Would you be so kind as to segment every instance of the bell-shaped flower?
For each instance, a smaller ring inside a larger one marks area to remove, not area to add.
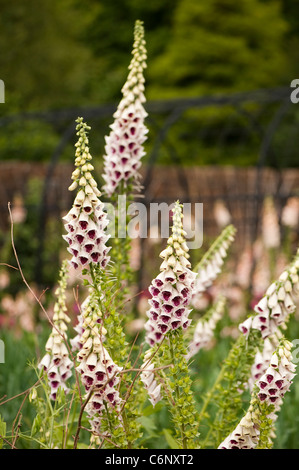
[[[118,386],[120,381],[120,377],[119,373],[122,369],[115,364],[106,349],[102,346],[99,350],[92,350],[87,357],[83,359],[78,367],[86,392],[94,391],[85,409],[87,413],[93,435],[101,435],[101,423],[107,409],[112,408],[119,416],[119,425],[122,426],[121,414],[121,408],[123,401],[119,395]]]
[[[256,425],[252,419],[250,412],[246,412],[248,413],[242,418],[240,422],[232,433],[219,445],[218,449],[253,449],[257,446],[260,432]]]

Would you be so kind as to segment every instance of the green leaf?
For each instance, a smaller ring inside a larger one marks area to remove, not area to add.
[[[139,423],[140,422],[142,426],[150,436],[155,436],[156,434],[156,429],[157,429],[154,421],[150,418],[145,416],[141,416],[139,419]]]
[[[143,409],[143,416],[149,416],[153,414],[155,414],[160,411],[163,407],[164,406],[163,403],[159,402],[154,408],[152,405],[149,405]]]
[[[163,429],[163,433],[170,448],[173,449],[177,449],[179,448],[178,444],[171,434],[171,430],[167,429]]]
[[[41,417],[38,413],[34,419],[31,430],[31,436],[34,436],[40,429],[42,421]]]

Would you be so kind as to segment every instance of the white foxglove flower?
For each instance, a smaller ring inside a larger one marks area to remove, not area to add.
[[[256,315],[249,318],[239,325],[239,329],[247,336],[252,328],[260,331],[264,339],[276,333],[279,327],[284,325],[288,320],[289,316],[296,310],[296,298],[298,297],[299,289],[299,250],[291,265],[280,275],[279,279],[271,284],[262,298],[254,308]]]
[[[66,345],[67,337],[67,324],[71,321],[66,312],[65,295],[67,272],[66,265],[68,263],[64,262],[61,269],[60,274],[59,286],[56,291],[57,300],[54,306],[53,326],[52,331],[47,341],[45,348],[47,352],[38,365],[39,369],[43,370],[47,375],[49,385],[51,389],[50,397],[52,400],[56,399],[58,389],[61,388],[67,393],[69,390],[67,386],[67,380],[72,376],[72,371],[73,363],[69,357],[68,349]]]
[[[87,392],[94,389],[94,391],[85,409],[86,413],[87,412],[93,435],[100,435],[102,418],[105,414],[108,407],[120,413],[123,401],[120,397],[118,390],[118,386],[120,379],[119,373],[122,369],[115,364],[105,348],[101,346],[99,351],[95,352],[93,350],[82,360],[77,368],[81,375],[82,382]],[[120,416],[120,426],[122,425]]]
[[[279,226],[278,217],[272,198],[267,197],[264,202],[263,214],[262,225],[262,234],[263,242],[266,248],[278,248],[280,245],[280,230]]]
[[[192,340],[188,347],[188,352],[187,359],[189,359],[197,353],[201,349],[207,347],[211,340],[212,340],[217,323],[222,317],[224,309],[226,302],[225,298],[221,296],[214,306],[197,322],[194,332]]]
[[[168,240],[167,247],[160,255],[164,260],[160,268],[160,273],[152,282],[149,288],[151,298],[149,301],[150,307],[147,312],[148,320],[145,325],[146,333],[146,341],[151,346],[160,342],[167,332],[181,327],[186,330],[190,323],[189,315],[190,311],[189,306],[191,299],[195,275],[191,270],[191,265],[189,261],[188,247],[185,242],[185,234],[182,224],[182,213],[181,206],[177,201],[173,211],[173,221],[172,234]]]
[[[129,67],[130,71],[125,84],[122,89],[123,96],[114,115],[114,122],[111,126],[111,132],[106,138],[106,142],[104,160],[104,171],[103,178],[105,182],[103,190],[109,197],[118,189],[121,184],[126,187],[128,183],[134,183],[136,187],[135,189],[140,190],[140,186],[139,182],[140,176],[138,171],[141,165],[141,159],[145,154],[143,146],[148,131],[144,124],[144,121],[147,114],[143,106],[145,101],[144,90],[144,80],[143,71],[146,66],[146,52],[143,25],[141,21],[136,21],[134,33],[134,40],[133,57]]]
[[[233,432],[219,445],[218,449],[253,449],[257,446],[259,438],[259,430],[253,420],[250,412],[248,411],[246,415],[242,419]]]
[[[231,215],[224,202],[224,201],[220,200],[216,200],[214,206],[214,217],[218,226],[222,229],[227,226],[231,223]]]
[[[283,207],[281,218],[282,224],[291,228],[295,228],[298,227],[299,221],[299,198],[297,197],[292,197],[288,199],[287,204]]]
[[[98,299],[98,294],[93,291],[92,290],[81,306],[81,313],[78,317],[79,322],[76,328],[77,335],[72,342],[73,350],[77,350],[77,358],[80,362],[85,360],[91,352],[99,353],[101,349],[107,332],[103,325],[102,314]]]
[[[259,349],[256,353],[254,362],[251,368],[251,375],[248,382],[249,388],[252,392],[253,387],[256,382],[265,372],[270,363],[272,356],[278,345],[279,339],[278,334],[266,338],[263,343],[263,349],[260,351]]]
[[[74,329],[77,333],[75,337],[70,339],[70,343],[72,348],[72,351],[76,351],[78,352],[82,347],[81,339],[83,334],[85,330],[84,325],[84,320],[87,308],[91,299],[90,294],[82,303],[81,308],[81,312],[77,317],[78,322]]]
[[[108,219],[104,210],[104,204],[98,199],[101,194],[91,173],[93,167],[90,162],[92,158],[89,152],[87,132],[90,128],[83,122],[82,118],[78,118],[77,133],[79,137],[76,147],[76,157],[75,162],[76,168],[72,175],[73,182],[69,189],[72,190],[78,189],[72,208],[64,218],[67,235],[62,236],[69,245],[68,250],[72,255],[71,263],[76,268],[86,266],[91,263],[99,264],[102,268],[106,267],[110,259],[108,255],[110,248],[105,245],[109,237],[105,232],[108,223]]]
[[[196,307],[197,301],[202,295],[213,283],[219,274],[220,274],[229,248],[234,239],[235,231],[234,226],[230,225],[225,228],[206,253],[195,269],[196,275],[197,273],[192,296],[192,305]]]
[[[292,361],[291,348],[293,344],[288,341],[284,340],[281,345],[276,351],[271,358],[269,366],[257,382],[258,388],[259,388],[258,397],[260,401],[275,406],[275,411],[279,410],[284,396],[289,389],[295,374],[296,367]]]
[[[99,304],[99,292],[90,289],[90,293],[81,305],[81,312],[78,318],[79,322],[76,328],[77,334],[72,343],[73,349],[77,351],[77,359],[79,363],[77,369],[80,374],[86,393],[94,391],[85,409],[91,426],[93,437],[97,436],[101,434],[101,424],[103,416],[108,408],[120,413],[123,402],[118,391],[118,386],[120,379],[119,373],[122,369],[116,365],[103,345],[107,332],[103,325],[102,311]],[[103,300],[105,294],[101,294],[100,300]],[[120,417],[120,426],[122,426],[121,415]]]
[[[272,426],[277,418],[277,413],[280,409],[285,394],[289,389],[295,374],[296,367],[292,361],[292,357],[291,353],[292,343],[282,338],[273,354],[271,355],[268,366],[265,371],[255,383],[252,393],[249,409],[245,415],[232,433],[219,445],[218,449],[253,449],[257,447],[262,430],[261,426],[264,424],[265,420],[271,420]],[[273,430],[270,429],[269,435],[267,436],[268,444],[272,444]]]
[[[141,372],[140,377],[148,394],[150,402],[154,406],[162,399],[161,390],[161,384],[158,384],[155,377],[155,373],[153,372],[154,364],[151,360],[152,350],[150,349],[145,354]]]

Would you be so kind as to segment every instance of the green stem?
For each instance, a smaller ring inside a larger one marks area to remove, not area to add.
[[[174,365],[168,369],[169,387],[172,391],[174,396],[174,403],[171,404],[170,411],[173,417],[173,421],[176,427],[177,439],[180,444],[182,449],[196,448],[198,441],[198,414],[192,390],[191,389],[192,383],[190,377],[186,356],[187,352],[184,343],[183,333],[181,328],[170,332],[168,336],[169,344],[165,343],[161,348],[167,362]]]
[[[199,424],[203,418],[207,408],[208,408],[209,405],[214,393],[216,389],[223,379],[225,371],[225,369],[226,368],[222,367],[212,387],[206,395],[203,405],[199,414]]]
[[[179,404],[181,400],[181,397],[180,388],[178,384],[179,378],[177,373],[173,373],[174,384],[175,384],[174,390],[176,399]],[[187,440],[185,434],[185,427],[184,422],[180,423],[179,422],[179,427],[181,436],[182,446],[183,449],[187,449]],[[170,348],[171,360],[174,365],[176,361],[174,351],[173,345],[170,341]]]
[[[217,411],[211,426],[202,444],[204,448],[208,445],[210,436],[214,434],[216,443],[220,443],[226,436],[231,428],[239,420],[239,413],[242,408],[242,394],[241,392],[244,388],[248,379],[258,343],[257,335],[253,333],[246,339],[242,334],[232,346],[211,390],[207,393],[200,415],[200,420],[202,420],[209,405],[212,403],[215,407]]]

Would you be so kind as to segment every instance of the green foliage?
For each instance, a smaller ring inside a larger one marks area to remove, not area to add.
[[[92,282],[90,285],[92,289],[91,295],[94,299],[95,305],[95,314],[101,315],[103,326],[107,332],[107,339],[106,346],[109,351],[113,351],[115,360],[122,362],[128,360],[128,346],[123,329],[123,319],[121,313],[123,306],[123,301],[122,296],[118,297],[119,293],[111,274],[107,274],[103,271],[99,269],[91,267],[90,273],[91,271]],[[83,274],[87,274],[87,270],[83,270]]]
[[[6,424],[2,419],[0,414],[0,449],[2,448],[3,444],[3,438],[7,437],[6,436]]]
[[[167,441],[171,448],[178,448],[182,449],[198,447],[198,418],[197,405],[193,394],[192,381],[189,374],[189,370],[186,355],[187,353],[184,336],[181,328],[168,332],[164,340],[155,353],[155,363],[167,369],[159,371],[159,380],[162,385],[164,397],[168,402],[169,413],[171,414],[171,422],[174,429],[174,435],[172,436],[167,428],[163,430]]]
[[[2,78],[5,82],[7,102],[10,110],[22,109],[26,110],[33,109],[54,108],[73,105],[73,98],[83,93],[87,86],[86,77],[86,66],[92,73],[92,62],[89,51],[80,41],[80,34],[86,26],[86,16],[83,9],[77,9],[73,1],[66,0],[62,2],[46,0],[41,3],[34,0],[29,0],[25,3],[20,0],[10,4],[2,0],[0,4],[2,14],[0,21],[2,34],[0,40],[1,51],[5,51],[2,57]]]
[[[152,98],[183,95],[188,96],[228,90],[252,89],[258,87],[278,85],[287,75],[287,70],[292,64],[284,52],[286,35],[295,37],[297,26],[293,12],[295,7],[288,2],[248,0],[238,4],[230,0],[217,0],[207,3],[190,0],[140,2],[136,0],[118,0],[114,2],[89,0],[82,3],[75,0],[52,1],[46,0],[36,8],[36,0],[27,0],[26,6],[21,0],[17,0],[11,4],[1,0],[1,24],[2,76],[7,88],[8,103],[11,110],[53,108],[114,100],[119,97],[119,92],[126,75],[127,55],[132,39],[132,25],[137,18],[143,19],[147,31],[148,53],[150,65],[148,76],[148,96]],[[272,25],[265,29],[264,24]]]
[[[35,360],[39,348],[44,346],[45,339],[48,332],[46,327],[39,336],[29,333],[24,332],[21,337],[16,337],[12,332],[2,329],[1,332],[1,339],[5,345],[5,363],[0,364],[0,390],[1,412],[2,419],[6,422],[7,435],[9,435],[16,419],[21,416],[21,424],[23,428],[30,429],[35,416],[35,412],[28,399],[26,401],[26,392],[37,380],[36,374],[30,365],[31,362]],[[18,442],[18,448],[25,448],[31,446],[26,440],[20,439]],[[4,448],[10,447],[4,442]]]
[[[6,438],[10,439],[11,426],[21,405],[22,419],[21,433],[17,443],[17,448],[35,448],[42,447],[40,431],[40,425],[44,415],[36,408],[41,405],[36,400],[46,400],[42,386],[37,387],[37,397],[29,401],[30,395],[23,404],[24,396],[23,392],[33,385],[37,379],[36,373],[27,361],[36,357],[36,338],[34,334],[28,334],[16,339],[12,333],[2,331],[1,337],[5,342],[7,354],[5,364],[0,364],[0,404],[4,396],[11,400],[0,406],[2,423],[6,424]],[[139,421],[142,426],[143,438],[138,440],[139,448],[159,449],[172,448],[177,448],[171,428],[171,420],[164,404],[160,403],[154,408],[150,405],[143,406]],[[221,369],[220,365],[234,342],[228,338],[223,338],[215,348],[205,351],[200,351],[196,357],[190,372],[196,397],[199,402],[198,407],[201,412],[202,391],[211,388]],[[299,389],[299,383],[296,376],[291,390],[286,396],[276,424],[276,438],[274,442],[274,449],[296,449],[298,423],[296,411]],[[60,403],[60,413],[53,416],[56,420],[55,431],[60,446],[65,440],[63,433],[67,420],[67,412],[61,411],[69,409],[72,392],[68,400]],[[80,404],[77,399],[74,403],[68,422],[67,448],[73,448],[73,440],[77,427]],[[89,441],[88,432],[82,429],[80,433],[79,449],[89,447]],[[295,318],[290,323],[288,330],[293,337],[297,337],[298,324]],[[199,426],[201,442],[203,442],[209,420],[203,420]],[[46,339],[47,331],[43,331],[43,335],[39,337],[39,348],[43,350]],[[82,426],[88,428],[88,423],[83,419]],[[4,449],[9,447],[6,442],[3,442]],[[246,407],[245,400],[242,405]],[[21,396],[17,397],[20,392]]]
[[[138,0],[117,0],[112,3],[107,1],[98,2],[95,0],[88,0],[90,12],[90,22],[89,27],[85,29],[84,40],[87,45],[93,51],[94,59],[98,64],[98,78],[101,82],[102,100],[114,100],[119,97],[119,91],[126,77],[127,57],[128,50],[130,50],[132,37],[131,32],[132,26],[138,17],[144,22],[147,34],[148,52],[149,61],[151,62],[153,57],[158,56],[164,49],[169,39],[169,30],[171,26],[174,8],[179,2],[179,0],[167,0],[160,2],[156,0],[149,2],[141,2]]]
[[[216,447],[222,442],[238,422],[242,416],[244,401],[244,396],[243,394],[246,389],[248,379],[250,376],[250,372],[260,340],[256,334],[249,343],[242,334],[232,346],[227,357],[224,361],[221,369],[213,386],[206,395],[201,412],[202,417],[208,418],[211,421],[208,433],[204,441],[204,445]],[[208,407],[212,407],[211,415],[207,411]]]
[[[17,161],[34,161],[39,162],[49,160],[57,144],[57,135],[50,124],[37,120],[32,120],[23,122],[17,120],[10,123],[5,127],[6,133],[2,132],[0,135],[0,144],[2,151],[1,160]]]

